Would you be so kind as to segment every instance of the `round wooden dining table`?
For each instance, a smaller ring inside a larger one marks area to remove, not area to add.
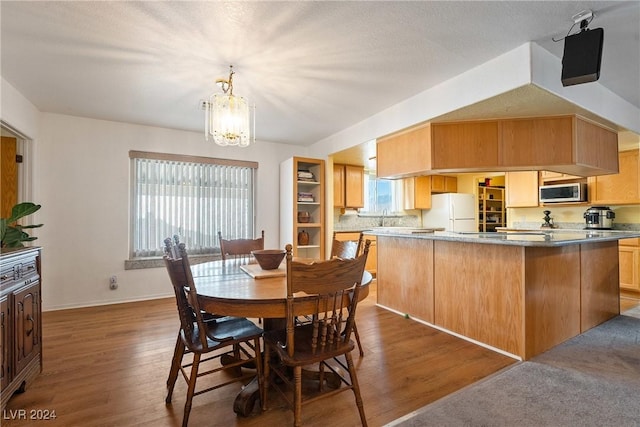
[[[197,290],[200,308],[208,312],[231,316],[272,319],[285,318],[287,289],[285,268],[283,264],[278,270],[268,270],[261,273],[257,264],[242,264],[232,261],[213,261],[205,263],[192,265],[191,270]],[[360,301],[367,297],[372,276],[369,272],[365,271],[363,275],[362,286],[359,296]],[[300,309],[299,315],[311,313],[314,307],[312,303],[307,306],[303,304],[304,296],[296,299],[296,311]],[[250,273],[256,275],[265,277],[252,277]]]
[[[248,264],[232,260],[222,261],[221,260],[192,265],[191,269],[197,291],[200,308],[207,312],[222,315],[264,319],[264,329],[271,329],[277,327],[284,327],[283,320],[286,316],[286,300],[287,294],[286,271],[283,263],[278,270],[262,271],[257,264]],[[253,380],[241,390],[234,402],[234,412],[247,417],[252,411],[259,394],[257,380]],[[296,315],[305,315],[313,312],[314,304],[310,299],[308,307],[304,303],[304,296],[296,297]],[[368,296],[372,275],[366,270],[363,275],[362,286],[359,296],[360,301]]]

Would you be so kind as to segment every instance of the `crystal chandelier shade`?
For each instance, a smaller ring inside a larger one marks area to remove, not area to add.
[[[228,80],[219,79],[217,82],[223,90],[224,94],[214,94],[210,96],[205,108],[206,112],[205,119],[205,134],[206,140],[212,139],[217,144],[221,146],[235,146],[246,147],[255,141],[255,115],[252,117],[248,103],[243,97],[233,96],[233,83],[232,79],[234,73],[231,66],[230,76]]]

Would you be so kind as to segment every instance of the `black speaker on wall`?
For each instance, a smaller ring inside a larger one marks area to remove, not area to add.
[[[578,33],[566,37],[564,41],[564,51],[562,61],[562,75],[561,79],[563,86],[567,86],[596,81],[599,80],[601,64],[603,45],[603,28],[599,28],[591,30],[586,29]]]

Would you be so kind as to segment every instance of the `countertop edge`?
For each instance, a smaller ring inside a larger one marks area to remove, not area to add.
[[[505,232],[497,233],[465,233],[445,232],[423,233],[415,234],[371,231],[367,233],[379,237],[390,237],[431,240],[450,241],[467,243],[488,244],[494,244],[518,246],[536,246],[549,247],[615,241],[622,239],[640,237],[640,231],[599,231],[595,232],[579,231],[548,231],[544,232],[531,230],[531,232],[517,233],[523,235],[529,235],[533,238],[539,238],[546,239],[538,241],[514,238],[514,233]],[[576,235],[583,234],[585,237],[572,237],[561,240],[554,240],[553,234],[567,234]]]

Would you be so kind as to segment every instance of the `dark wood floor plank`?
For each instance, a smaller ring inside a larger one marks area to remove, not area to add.
[[[15,395],[9,402],[2,420],[2,426],[180,426],[186,389],[184,381],[178,380],[171,405],[165,405],[165,385],[178,327],[178,319],[174,299],[161,299],[141,302],[43,313],[43,337],[44,371],[25,393]],[[375,283],[369,297],[358,307],[358,326],[365,353],[364,359],[354,354],[369,426],[380,426],[514,363],[512,359],[408,319],[375,306]],[[241,386],[236,384],[194,398],[190,421],[192,426],[239,426],[292,425],[292,414],[278,398],[277,393],[270,393],[269,411],[260,414],[257,405],[252,416],[245,418],[236,417],[232,409],[233,401]],[[359,417],[351,393],[342,393],[335,398],[329,414],[322,402],[303,407],[303,422],[309,426],[339,425],[344,426],[359,425]],[[11,420],[10,414],[20,409],[56,410],[57,419],[44,424],[38,420]]]

